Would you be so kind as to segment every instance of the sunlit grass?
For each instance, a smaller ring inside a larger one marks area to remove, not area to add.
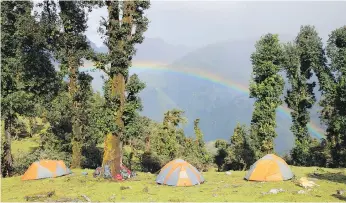
[[[322,174],[316,182],[319,186],[310,191],[305,190],[306,194],[297,194],[297,191],[304,189],[297,185],[294,180],[290,181],[265,183],[255,182],[251,182],[243,180],[245,172],[235,171],[230,175],[213,171],[202,173],[207,181],[203,184],[191,187],[174,187],[158,185],[155,182],[155,174],[141,173],[136,177],[129,181],[119,182],[113,182],[102,179],[97,179],[92,177],[93,170],[85,170],[89,173],[86,177],[81,174],[83,170],[73,170],[73,175],[51,179],[47,179],[30,181],[21,181],[19,177],[15,177],[2,179],[1,201],[9,202],[7,201],[17,202],[25,201],[25,196],[45,193],[51,191],[55,191],[55,194],[49,200],[59,200],[72,201],[76,199],[85,201],[81,195],[85,195],[90,198],[92,202],[99,201],[130,201],[163,202],[172,201],[170,202],[196,201],[200,202],[211,201],[219,202],[226,201],[258,201],[262,202],[271,201],[304,201],[308,202],[337,201],[345,201],[344,196],[335,196],[337,190],[341,189],[346,190],[346,169],[323,169]],[[307,176],[314,171],[316,167],[307,168],[303,167],[291,167],[297,179],[303,176]],[[278,189],[282,188],[285,192],[277,194],[273,194],[263,195],[262,193],[274,188]],[[130,189],[121,190],[120,186],[131,186]],[[44,201],[48,199],[40,199],[39,201]]]

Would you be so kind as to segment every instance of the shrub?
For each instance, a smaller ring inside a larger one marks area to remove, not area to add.
[[[166,164],[165,158],[161,157],[154,153],[150,152],[144,152],[142,156],[141,155],[141,160],[140,160],[143,173],[144,172],[149,172],[154,173],[158,172],[163,166],[165,162]]]
[[[83,157],[82,158],[82,162],[81,167],[84,168],[95,169],[100,166],[102,165],[103,149],[96,146],[87,146],[89,147],[84,147],[82,153]]]
[[[203,172],[209,171],[207,170],[210,168],[211,164],[208,162],[206,162],[202,160],[202,161],[197,158],[198,157],[192,156],[186,156],[188,157],[184,157],[185,161],[189,162],[192,165],[200,171]]]
[[[19,153],[17,157],[15,157],[13,165],[15,175],[21,175],[25,173],[25,172],[28,168],[33,162],[46,159],[51,160],[63,160],[67,166],[69,166],[71,162],[69,154],[64,152],[58,152],[46,150],[38,149],[35,150],[31,152],[23,152]]]
[[[131,170],[138,171],[142,171],[141,158],[143,154],[143,151],[134,149],[128,146],[125,146],[123,152],[123,164]]]

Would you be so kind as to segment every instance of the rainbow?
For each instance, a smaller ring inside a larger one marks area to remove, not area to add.
[[[199,68],[199,69],[194,68],[180,67],[179,68],[167,66],[166,64],[149,62],[133,62],[131,69],[138,70],[151,70],[168,72],[181,74],[186,75],[215,83],[226,87],[236,91],[242,94],[249,95],[249,88],[248,86],[222,77],[213,73],[209,72],[204,69]],[[313,136],[319,139],[325,138],[325,131],[320,127],[316,124],[311,121],[308,125],[308,129]],[[278,106],[277,113],[282,116],[288,118],[286,119],[291,119],[291,110],[285,106]],[[85,71],[89,70],[94,69],[94,64],[90,62],[85,62],[83,69]]]

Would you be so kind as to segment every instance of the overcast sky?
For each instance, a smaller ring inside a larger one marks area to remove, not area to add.
[[[346,24],[346,1],[332,2],[328,1],[322,2],[313,2],[309,1],[303,2],[294,2],[290,1],[284,2],[257,2],[215,1],[151,1],[151,8],[146,12],[147,16],[151,22],[145,36],[152,38],[160,38],[168,43],[176,45],[180,44],[197,47],[201,47],[205,45],[226,40],[231,40],[257,38],[262,35],[269,32],[276,33],[287,36],[296,36],[299,30],[300,26],[308,24],[315,25],[320,35],[325,41],[331,31]],[[97,31],[99,24],[100,16],[107,17],[107,13],[106,8],[101,8],[93,11],[89,17],[89,28],[86,36],[97,45],[101,46],[102,42]]]

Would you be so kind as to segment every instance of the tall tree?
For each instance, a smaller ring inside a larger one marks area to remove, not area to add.
[[[218,171],[221,172],[224,166],[226,157],[229,155],[229,144],[224,140],[216,140],[215,145],[216,150],[217,148],[217,153],[214,158],[216,159],[214,161],[218,167]]]
[[[1,3],[1,98],[1,112],[4,123],[5,133],[4,154],[2,154],[2,176],[12,176],[11,138],[13,130],[12,126],[18,114],[26,116],[35,116],[37,104],[49,102],[55,95],[59,86],[58,79],[53,66],[50,61],[50,56],[47,47],[47,41],[39,24],[31,14],[33,7],[33,3],[29,1],[5,1]]]
[[[261,150],[256,156],[261,156],[265,153],[271,153],[274,148],[274,138],[278,135],[275,131],[276,125],[276,110],[278,106],[282,104],[280,97],[283,93],[284,83],[283,77],[279,75],[280,67],[280,63],[282,59],[282,48],[279,42],[278,35],[268,34],[260,39],[256,44],[256,51],[251,56],[252,63],[253,67],[252,80],[250,84],[250,98],[255,98],[255,108],[252,116],[251,125],[251,135],[255,141],[257,149]]]
[[[200,119],[195,119],[194,124],[194,130],[196,138],[197,152],[197,158],[201,161],[205,163],[209,162],[209,155],[206,148],[204,138],[203,133],[200,128],[199,125]]]
[[[145,87],[145,83],[141,82],[137,74],[132,74],[134,75],[131,75],[126,85],[125,98],[126,103],[125,101],[123,116],[124,124],[125,128],[123,141],[129,141],[138,137],[139,137],[143,127],[141,123],[138,122],[142,121],[138,111],[141,111],[143,107],[141,101],[141,97],[140,99],[139,94]]]
[[[333,166],[346,167],[346,98],[346,25],[335,30],[330,34],[327,47],[327,54],[330,59],[330,68],[333,73],[334,78],[329,80],[330,86],[326,91],[324,100],[321,103],[324,108],[322,112],[322,116],[323,120],[327,123],[327,138],[331,145],[331,153],[333,161]]]
[[[179,150],[180,147],[185,140],[184,134],[183,134],[182,130],[177,127],[182,124],[186,123],[187,119],[183,116],[184,112],[184,111],[177,109],[173,109],[164,113],[164,117],[162,127],[157,138],[157,143],[156,141],[157,149],[158,153],[163,155],[172,159],[176,158],[179,155],[181,155],[181,150]]]
[[[286,45],[285,54],[285,61],[284,65],[291,87],[287,92],[285,100],[289,108],[293,110],[291,113],[293,123],[291,129],[295,137],[295,145],[291,153],[294,164],[300,165],[304,165],[308,164],[310,157],[309,148],[311,144],[311,138],[307,126],[310,120],[310,117],[308,109],[311,109],[316,100],[314,94],[313,90],[315,86],[315,82],[309,82],[313,70],[324,66],[325,61],[321,39],[319,37],[313,26],[302,26],[298,35],[294,43]]]
[[[55,57],[60,63],[60,69],[62,74],[68,74],[69,83],[68,88],[71,104],[72,140],[71,138],[72,146],[72,159],[71,168],[80,168],[82,155],[83,137],[82,120],[81,108],[84,108],[79,101],[79,91],[85,91],[78,88],[82,87],[78,84],[79,72],[79,68],[83,63],[82,59],[90,56],[92,52],[87,39],[84,33],[87,28],[87,16],[92,7],[95,3],[91,2],[75,1],[58,1],[58,5],[60,9],[60,13],[57,13],[56,4],[54,1],[46,1],[41,4],[43,8],[41,19],[45,24],[47,35],[49,35],[52,42],[52,48],[55,52]],[[85,11],[87,7],[89,10]]]
[[[108,54],[99,55],[95,60],[97,61],[96,66],[105,72],[109,79],[105,91],[107,91],[106,103],[107,107],[107,118],[110,122],[106,130],[107,134],[105,141],[104,155],[103,160],[103,165],[109,165],[113,177],[120,173],[120,169],[122,161],[122,144],[125,133],[124,115],[126,100],[126,84],[128,80],[128,70],[131,65],[131,61],[132,57],[135,53],[135,44],[140,43],[144,40],[143,34],[146,30],[148,25],[148,19],[143,15],[143,11],[149,8],[150,4],[149,1],[137,1],[105,1],[106,4],[109,18],[102,23],[105,29],[100,29],[101,33],[105,33],[105,44],[109,50]]]
[[[168,110],[165,114],[164,112],[164,118],[163,122],[164,128],[176,127],[180,124],[184,124],[188,121],[187,120],[184,116],[183,118],[184,111],[177,109],[173,109],[169,111]]]
[[[236,170],[244,170],[248,168],[254,161],[254,152],[252,148],[252,143],[250,139],[247,127],[245,125],[241,125],[238,123],[234,130],[234,132],[230,140],[230,155],[226,161],[227,161],[230,166],[231,169]]]
[[[197,143],[199,143],[199,141],[203,141],[203,134],[200,128],[199,129],[199,125],[200,119],[195,119],[194,124],[194,130],[196,138]]]

